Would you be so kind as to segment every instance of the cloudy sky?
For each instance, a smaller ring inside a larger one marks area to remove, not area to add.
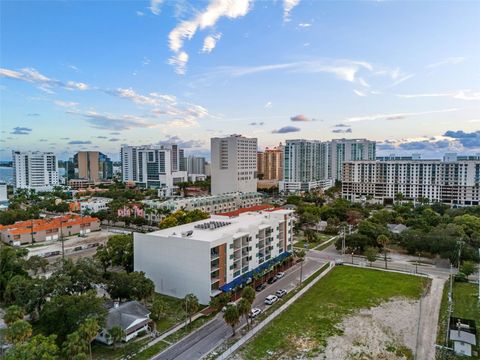
[[[465,154],[480,153],[480,20],[480,2],[320,1],[295,0],[257,1],[244,0],[174,1],[1,1],[0,116],[0,159],[8,159],[12,149],[54,150],[62,160],[78,150],[100,150],[117,158],[121,144],[134,145],[177,141],[191,153],[208,154],[209,137],[238,133],[258,137],[261,148],[294,138],[320,139],[365,137],[379,142],[380,152],[403,154],[421,152],[430,157],[452,151]]]

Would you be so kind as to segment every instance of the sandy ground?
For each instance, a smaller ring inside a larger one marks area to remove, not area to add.
[[[410,349],[413,354],[417,354],[416,358],[420,360],[434,360],[435,356],[434,348],[436,339],[439,311],[445,279],[433,278],[430,287],[426,289],[424,296],[418,301],[395,299],[370,309],[363,309],[357,314],[347,318],[338,327],[343,330],[343,335],[329,338],[324,352],[317,359],[336,360],[359,359],[405,359],[401,352],[397,351],[403,347]]]

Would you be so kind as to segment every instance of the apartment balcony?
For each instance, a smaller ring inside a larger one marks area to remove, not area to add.
[[[215,264],[217,265],[212,265],[211,267],[211,271],[212,273],[219,270],[219,264]]]

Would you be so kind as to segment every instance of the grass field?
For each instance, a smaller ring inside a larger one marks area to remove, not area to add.
[[[335,235],[329,235],[318,232],[317,235],[317,240],[312,242],[307,242],[304,237],[303,235],[303,231],[300,231],[298,235],[295,236],[297,240],[294,244],[295,247],[304,248],[306,243],[308,249],[311,249],[323,243],[333,237]]]
[[[308,342],[310,351],[301,355],[309,357],[320,353],[325,345],[328,337],[339,334],[339,330],[334,327],[344,318],[359,309],[375,306],[394,297],[419,298],[428,280],[423,278],[401,274],[383,272],[375,270],[354,268],[345,266],[335,268],[305,294],[274,320],[259,334],[241,350],[242,358],[247,359],[278,358],[282,357],[293,358],[299,354],[299,346]]]
[[[474,284],[462,283],[453,283],[453,309],[452,316],[462,318],[475,320],[477,328],[477,334],[480,334],[480,304],[478,300],[478,286]],[[447,282],[444,288],[440,313],[439,320],[439,326],[438,330],[437,343],[444,345],[445,343],[445,337],[448,303],[448,295],[449,287]]]
[[[182,307],[182,299],[180,299],[157,293],[155,294],[156,298],[160,298],[166,305],[166,316],[156,322],[156,330],[161,333],[166,331],[175,325],[185,320],[185,313]]]

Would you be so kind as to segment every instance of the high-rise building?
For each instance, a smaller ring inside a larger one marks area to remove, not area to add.
[[[50,191],[55,186],[59,185],[59,177],[57,159],[55,154],[51,152],[27,151],[29,152],[16,151],[12,151],[13,163],[13,169],[14,185],[15,189],[32,189],[38,191]]]
[[[279,184],[279,189],[283,191],[308,191],[317,188],[327,188],[331,186],[333,182],[328,175],[329,143],[313,140],[287,140],[284,150],[283,169],[283,179]]]
[[[111,179],[113,175],[113,164],[109,157],[102,153],[97,151],[81,151],[74,155],[73,161],[75,169],[75,178],[85,179],[95,182],[104,180]]]
[[[394,202],[401,193],[401,198],[406,200],[417,201],[421,199],[427,199],[431,202],[440,202],[454,206],[480,205],[480,158],[471,160],[456,160],[449,154],[446,161],[436,160],[412,160],[355,161],[345,162],[343,167],[342,190],[342,197],[354,201],[367,201],[390,204]]]
[[[343,163],[347,161],[366,160],[376,160],[376,142],[365,139],[334,139],[329,142],[329,178],[333,179],[334,181],[342,179],[342,175]]]
[[[187,170],[188,174],[205,174],[205,167],[206,161],[204,157],[197,157],[192,155],[188,157],[187,162]]]
[[[255,192],[257,188],[257,138],[247,138],[240,135],[230,135],[232,136],[221,138],[211,138],[211,191],[212,195],[234,192]]]
[[[173,195],[177,183],[188,181],[187,172],[184,170],[186,162],[184,156],[183,149],[179,149],[177,145],[171,146],[125,146],[121,147],[122,179],[125,182],[134,181],[138,186],[159,189],[159,196],[169,196]]]
[[[257,153],[257,172],[260,178],[264,180],[276,180],[278,181],[283,179],[283,147],[281,143],[278,147],[266,148],[265,151]]]
[[[0,204],[1,204],[8,201],[8,199],[7,184],[4,182],[0,182]]]

